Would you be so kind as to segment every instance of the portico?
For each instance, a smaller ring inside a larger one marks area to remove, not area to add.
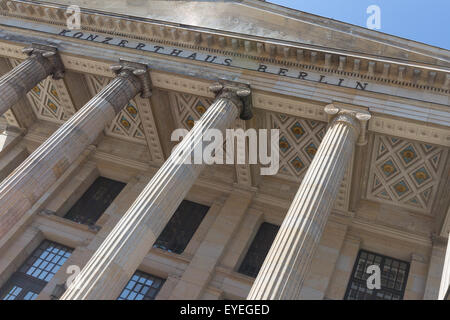
[[[388,36],[377,43],[365,37],[348,49],[340,44],[353,37],[340,26],[335,27],[341,41],[313,46],[293,40],[289,32],[274,42],[263,36],[264,24],[253,34],[242,34],[223,26],[221,31],[211,32],[211,26],[176,27],[169,21],[161,24],[149,19],[128,19],[119,12],[111,16],[95,7],[83,8],[82,31],[64,29],[65,0],[55,6],[14,1],[9,4],[0,1],[0,56],[11,69],[0,78],[0,110],[3,115],[5,141],[14,135],[14,143],[0,151],[0,170],[10,173],[0,184],[0,258],[0,287],[4,288],[20,277],[21,267],[43,239],[72,250],[69,258],[36,295],[39,299],[117,299],[136,277],[154,277],[153,298],[162,299],[324,299],[362,298],[354,295],[362,280],[356,276],[356,265],[379,260],[397,278],[383,297],[414,299],[448,297],[448,252],[443,249],[448,240],[448,176],[450,66],[447,51],[417,44],[409,59],[404,58],[403,40]],[[209,128],[224,131],[229,128],[279,129],[280,171],[274,176],[261,176],[258,165],[211,165],[186,163],[183,158],[192,156]],[[88,226],[67,218],[100,177],[126,185],[110,201],[98,220]],[[185,199],[206,208],[180,253],[171,247],[169,234],[185,234],[189,220],[181,220]],[[11,128],[22,116],[12,109],[19,102],[33,112],[36,120],[18,136]],[[66,121],[58,116],[74,104],[75,96],[87,99],[83,107],[70,110],[72,114]],[[178,127],[190,132],[175,148],[169,136]],[[17,26],[29,23],[39,16],[33,34],[25,35]],[[322,21],[314,21],[318,43],[327,38]],[[261,4],[273,23],[278,23],[272,12],[282,14],[275,5]],[[68,265],[80,267],[76,280],[68,283]],[[373,56],[364,48],[369,45],[391,54]],[[252,19],[253,9],[241,8]],[[292,19],[288,29],[300,25]],[[397,260],[401,268],[388,264]],[[245,1],[251,8],[256,1]],[[240,4],[229,4],[236,11]]]

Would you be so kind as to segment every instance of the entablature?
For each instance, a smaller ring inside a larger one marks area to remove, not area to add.
[[[80,47],[77,39],[65,40],[56,40],[60,37],[45,38],[41,36],[25,37],[15,33],[3,32],[0,36],[0,54],[8,58],[24,59],[25,55],[21,51],[27,41],[46,41],[51,40],[60,44],[62,60],[68,70],[104,76],[113,78],[113,74],[108,67],[117,60],[117,50],[126,59],[144,61],[153,67],[150,71],[153,86],[161,89],[181,92],[210,98],[214,95],[207,89],[214,80],[223,77],[250,83],[253,89],[253,107],[326,122],[326,116],[322,108],[329,103],[346,103],[365,108],[375,115],[369,123],[369,131],[389,134],[397,136],[450,147],[450,135],[446,128],[450,122],[447,105],[427,102],[420,100],[339,87],[328,88],[326,84],[303,82],[278,77],[274,78],[268,74],[255,72],[241,72],[222,66],[218,66],[192,61],[188,69],[184,62],[177,58],[164,56],[160,57],[154,54],[139,52],[139,55],[124,48],[105,49],[94,44],[88,47]]]

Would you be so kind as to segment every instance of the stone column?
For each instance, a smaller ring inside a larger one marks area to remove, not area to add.
[[[65,123],[38,148],[0,184],[0,249],[7,240],[22,226],[32,213],[26,213],[40,197],[46,192],[89,145],[93,143],[106,126],[112,121],[117,113],[139,92],[148,98],[149,94],[149,74],[145,70],[145,65],[122,62],[123,66],[115,67],[117,77]]]
[[[56,48],[44,45],[34,44],[32,46],[23,50],[29,57],[23,62],[6,74],[0,78],[0,116],[17,103],[21,98],[41,81],[51,74],[54,79],[61,79],[64,74],[64,67]]]
[[[442,240],[444,239],[433,234],[431,237],[432,242],[432,246],[430,254],[428,258],[428,269],[426,277],[426,283],[424,292],[423,296],[423,300],[437,300],[439,295],[440,284],[442,276],[443,269],[445,258],[445,244]],[[409,276],[408,281],[409,283]]]
[[[330,115],[331,121],[326,134],[312,162],[305,175],[269,252],[248,296],[250,300],[269,299],[299,299],[302,287],[334,202],[342,179],[348,164],[358,137],[361,144],[365,144],[364,133],[370,115],[366,113],[353,111],[341,110],[333,105],[327,105],[324,110]]]
[[[438,299],[441,300],[450,300],[450,233],[447,237],[447,247],[445,256],[445,260],[443,268],[440,286],[439,294]]]
[[[191,164],[195,149],[208,143],[202,140],[205,132],[210,129],[217,129],[224,133],[235,121],[240,112],[241,118],[249,115],[250,103],[250,90],[248,86],[242,86],[232,83],[215,84],[211,89],[218,94],[214,102],[191,130],[177,146],[169,157],[153,177],[145,188],[88,262],[61,299],[70,300],[116,299],[128,281],[150,249],[201,172],[205,165],[203,161],[199,164]]]

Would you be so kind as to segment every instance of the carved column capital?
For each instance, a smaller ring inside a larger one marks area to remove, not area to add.
[[[28,55],[29,59],[35,59],[39,63],[47,70],[48,70],[48,74],[52,75],[53,79],[58,80],[64,78],[65,68],[63,64],[57,48],[52,46],[33,43],[31,46],[23,49],[22,52]]]
[[[125,78],[133,82],[140,93],[142,98],[147,98],[151,97],[152,93],[151,89],[152,85],[150,77],[148,70],[148,65],[135,62],[120,59],[118,64],[110,66],[110,69],[115,73],[117,77]]]
[[[250,86],[246,84],[230,81],[220,80],[212,85],[208,88],[216,95],[216,99],[221,98],[225,98],[231,100],[240,110],[240,118],[244,120],[250,120],[253,116],[252,107],[252,98]]]
[[[357,145],[362,146],[367,144],[367,124],[372,115],[369,112],[364,110],[355,110],[342,108],[338,107],[333,104],[328,104],[330,105],[325,106],[324,110],[328,115],[330,124],[338,122],[344,123],[348,125],[353,128],[358,136]]]

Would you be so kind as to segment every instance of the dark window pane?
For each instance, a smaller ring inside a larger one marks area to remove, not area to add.
[[[273,242],[279,229],[279,226],[264,222],[260,227],[245,257],[238,271],[243,274],[253,277],[256,277]]]
[[[74,205],[65,216],[66,218],[82,224],[93,225],[113,201],[118,194],[119,194],[126,184],[99,176],[82,196]]]
[[[405,289],[409,270],[409,263],[392,258],[370,252],[364,250],[360,250],[347,289],[344,299],[347,300],[399,300],[403,299]],[[366,272],[369,265],[377,265],[380,267],[381,275],[381,289],[373,289],[371,290],[367,288],[367,280],[371,274]]]
[[[13,285],[6,294],[3,298],[3,300],[16,300],[17,296],[19,295],[22,290],[22,288],[17,286]]]
[[[47,283],[59,269],[62,265],[61,261],[65,261],[72,251],[72,249],[45,239],[39,246],[26,260],[18,270],[11,277],[0,290],[0,299],[5,300],[34,300]]]
[[[161,278],[139,271],[136,271],[117,299],[118,300],[154,300],[161,287],[165,280]]]
[[[184,200],[178,208],[156,241],[154,247],[179,254],[183,252],[209,209],[209,207],[195,203],[190,201]]]
[[[31,291],[30,291],[24,296],[24,300],[32,300],[37,299],[35,298],[39,295]]]

